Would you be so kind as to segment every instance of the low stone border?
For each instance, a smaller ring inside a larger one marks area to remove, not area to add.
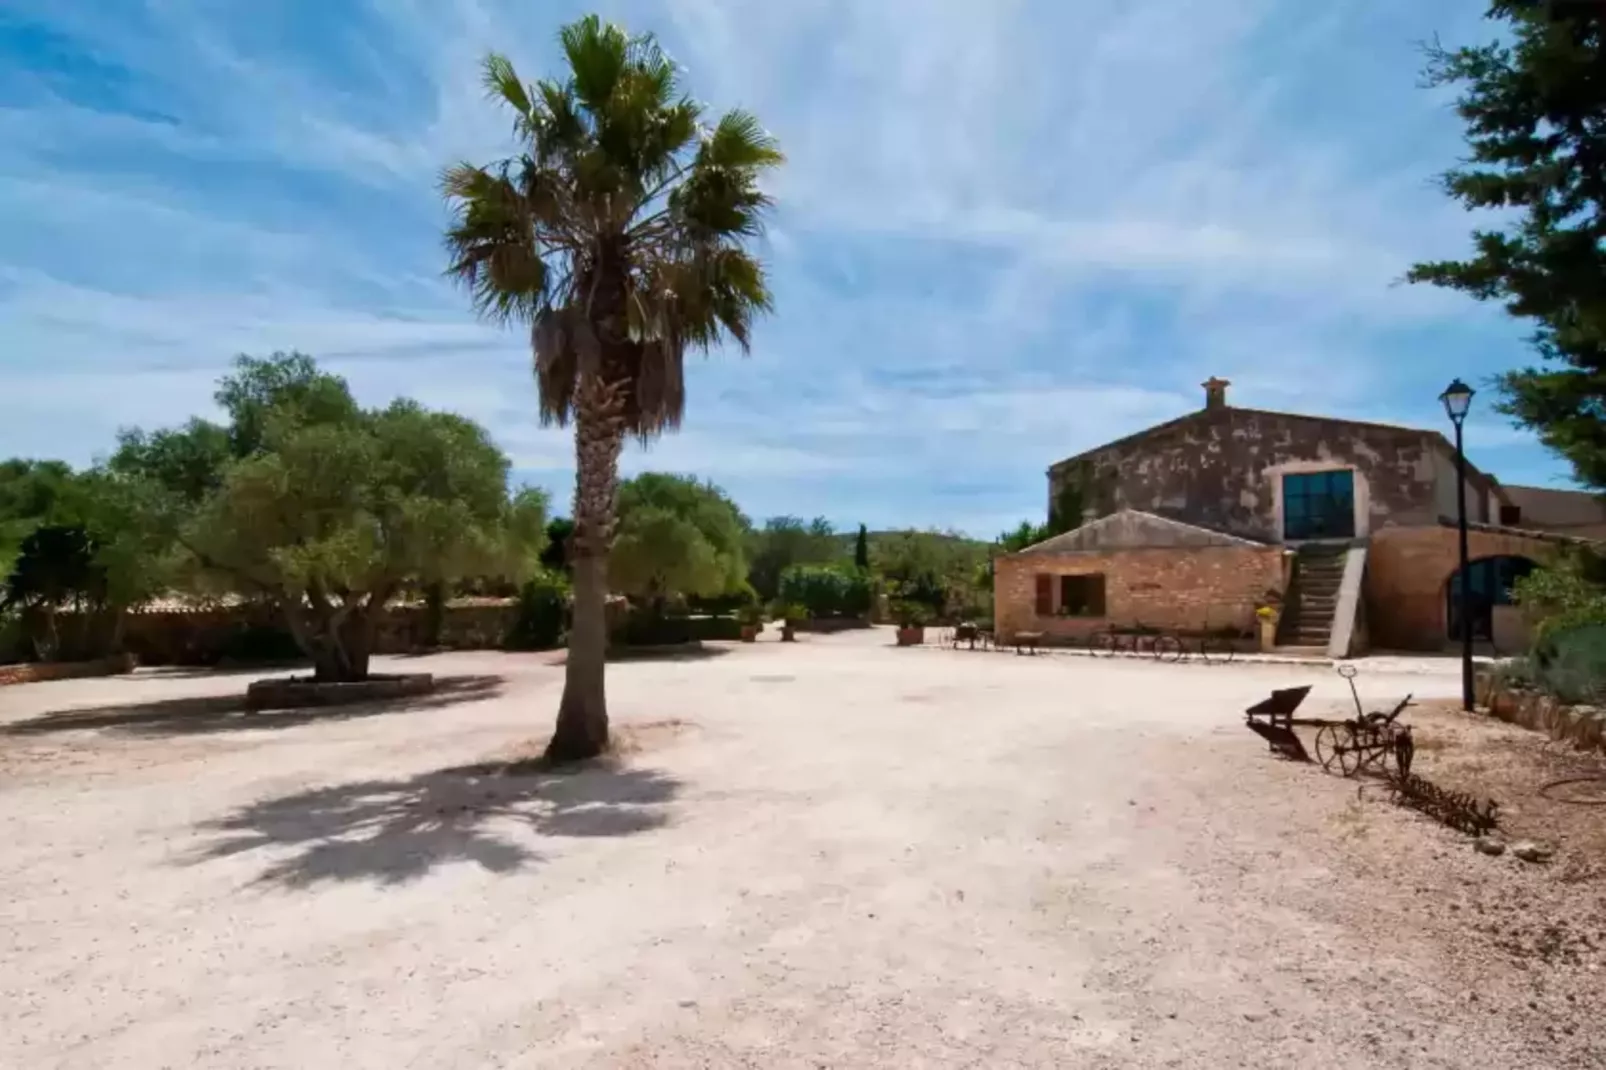
[[[708,649],[701,640],[694,640],[684,643],[640,645],[609,645],[606,655],[607,661],[644,660],[661,657],[666,658],[680,655],[704,653]]]
[[[133,671],[137,666],[137,660],[131,655],[125,654],[92,661],[24,663],[0,666],[0,686],[15,685],[56,680],[84,678],[125,674]]]
[[[1505,686],[1488,672],[1475,674],[1475,701],[1498,719],[1530,729],[1547,733],[1554,739],[1568,741],[1585,750],[1606,751],[1606,709],[1590,706],[1570,706],[1543,692]]]
[[[795,631],[819,634],[830,634],[844,631],[868,629],[873,626],[868,620],[852,618],[843,619],[837,618],[824,618],[820,619],[805,619],[794,622],[793,627]]]
[[[358,682],[321,682],[308,678],[271,679],[254,682],[247,687],[245,706],[247,711],[293,708],[334,706],[427,694],[435,688],[432,673],[375,675]]]

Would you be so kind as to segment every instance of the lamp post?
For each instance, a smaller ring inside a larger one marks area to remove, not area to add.
[[[1457,377],[1439,397],[1455,429],[1455,445],[1459,550],[1459,597],[1457,606],[1460,617],[1462,656],[1462,697],[1464,710],[1471,712],[1474,706],[1473,655],[1473,636],[1470,606],[1470,582],[1466,493],[1466,470],[1463,439],[1463,424],[1475,392]]]

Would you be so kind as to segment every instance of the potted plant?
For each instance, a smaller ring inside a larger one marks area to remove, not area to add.
[[[736,614],[740,625],[740,638],[743,643],[755,643],[759,634],[762,630],[764,621],[764,616],[760,607],[754,603],[750,603],[741,607]]]
[[[922,645],[924,638],[924,627],[929,617],[929,613],[925,606],[911,601],[900,601],[894,603],[891,608],[897,627],[897,646]]]
[[[808,618],[808,610],[800,604],[794,603],[778,605],[775,615],[782,621],[781,640],[785,642],[795,642],[795,631],[797,624]]]
[[[1274,650],[1278,622],[1280,617],[1280,612],[1277,607],[1269,604],[1260,606],[1256,611],[1256,615],[1259,631],[1260,648],[1264,651]]]

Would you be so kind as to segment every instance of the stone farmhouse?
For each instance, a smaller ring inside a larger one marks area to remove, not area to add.
[[[1455,454],[1451,443],[1438,431],[1234,407],[1227,404],[1227,380],[1206,381],[1204,408],[1056,463],[1048,471],[1049,509],[1070,510],[1084,521],[1079,527],[995,560],[995,625],[1002,640],[1021,632],[1041,632],[1045,642],[1073,643],[1105,627],[1151,626],[1189,635],[1228,630],[1253,635],[1259,606],[1279,606],[1278,644],[1345,658],[1372,649],[1432,651],[1454,647],[1460,633]],[[1507,486],[1468,463],[1465,487],[1470,533],[1467,603],[1477,637],[1504,653],[1523,647],[1527,630],[1510,596],[1511,583],[1568,543],[1606,538],[1606,505],[1587,492]]]

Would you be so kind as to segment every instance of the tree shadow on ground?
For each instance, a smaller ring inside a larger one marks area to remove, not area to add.
[[[29,719],[0,726],[0,735],[25,736],[92,730],[157,738],[183,735],[294,727],[311,722],[341,721],[379,715],[436,710],[462,703],[495,697],[503,690],[504,678],[498,675],[464,675],[439,677],[430,693],[344,705],[246,712],[244,692],[218,696],[187,697],[53,711]]]
[[[549,771],[534,763],[492,763],[439,770],[406,779],[365,781],[320,788],[253,803],[198,828],[215,839],[188,860],[189,865],[264,849],[276,856],[256,881],[303,889],[325,882],[373,879],[383,884],[399,884],[422,877],[436,866],[466,860],[494,873],[506,873],[543,859],[528,837],[610,837],[646,832],[663,826],[669,819],[663,808],[681,787],[679,781],[659,771],[621,767],[612,762],[594,762],[573,770]]]

